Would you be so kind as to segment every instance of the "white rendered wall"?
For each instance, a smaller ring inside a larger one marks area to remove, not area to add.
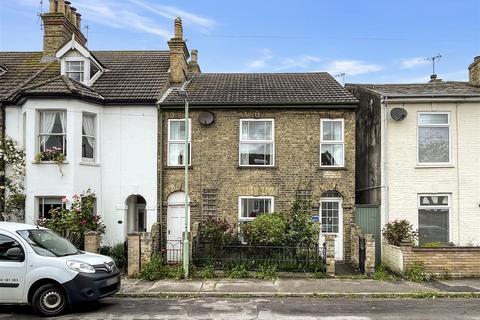
[[[25,181],[26,199],[26,223],[36,223],[38,207],[36,196],[66,196],[70,199],[73,194],[80,194],[89,188],[97,195],[97,211],[107,226],[104,242],[110,244],[124,241],[126,237],[126,200],[130,194],[140,194],[147,200],[147,231],[156,220],[157,146],[157,117],[156,106],[131,106],[105,107],[78,100],[36,100],[28,100],[21,106],[10,106],[6,108],[6,133],[19,143],[23,144],[23,112],[27,113],[26,130],[26,177]],[[38,111],[42,109],[61,109],[67,111],[67,158],[63,168],[64,176],[62,177],[56,164],[34,163],[35,155],[38,151]],[[97,150],[95,163],[83,161],[81,155],[82,112],[97,114],[97,129],[96,134]]]
[[[389,196],[388,202],[389,212],[389,220],[400,219],[407,219],[418,229],[418,213],[417,198],[420,193],[447,193],[451,194],[449,227],[450,231],[450,241],[458,245],[475,244],[480,245],[480,107],[480,103],[410,103],[402,105],[388,104],[388,145],[382,144],[382,165],[387,151],[388,181],[384,180],[386,176],[382,169],[382,176],[383,182],[388,184]],[[446,111],[450,112],[451,165],[446,165],[442,167],[422,167],[417,165],[417,114],[423,111]],[[405,107],[409,114],[405,120],[397,122],[391,119],[389,112],[396,107]],[[386,200],[385,187],[382,191],[382,226],[385,222]],[[385,138],[384,131],[384,123],[382,120],[382,142]]]

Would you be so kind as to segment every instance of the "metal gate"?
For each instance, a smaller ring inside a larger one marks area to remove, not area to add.
[[[375,259],[377,266],[381,261],[381,228],[380,209],[379,205],[363,205],[356,205],[355,218],[355,222],[361,229],[364,234],[373,234],[375,241],[375,250],[376,254]]]

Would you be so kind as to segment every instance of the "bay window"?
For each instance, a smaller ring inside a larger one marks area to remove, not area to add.
[[[96,148],[96,115],[84,113],[82,116],[82,158],[89,160],[95,160]]]
[[[50,110],[46,111],[39,111],[39,131],[38,136],[39,152],[44,154],[49,153],[55,153],[62,152],[65,156],[67,151],[66,138],[66,111],[62,110]],[[50,159],[42,159],[46,161]]]
[[[240,166],[274,166],[274,119],[242,119],[240,122],[240,127],[239,162]]]
[[[168,142],[167,159],[168,166],[181,166],[185,165],[185,157],[184,153],[185,143],[185,119],[168,119]],[[187,154],[188,161],[188,165],[191,165],[191,121],[189,118],[188,133],[188,156]]]
[[[419,164],[446,164],[450,163],[450,113],[434,112],[423,112],[418,114],[418,160]]]
[[[419,226],[418,231],[419,243],[420,245],[428,243],[440,243],[445,245],[449,243],[449,236],[450,202],[451,194],[422,194],[418,196],[418,215]]]
[[[320,147],[321,159],[321,167],[344,167],[344,119],[321,119],[321,130],[320,139],[321,143]]]

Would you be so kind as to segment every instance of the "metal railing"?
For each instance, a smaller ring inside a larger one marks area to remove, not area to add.
[[[166,244],[165,253],[165,260],[167,264],[180,264],[182,261],[183,246],[182,240],[167,240]]]
[[[239,264],[244,265],[247,270],[256,270],[265,265],[275,265],[279,271],[303,272],[307,271],[311,272],[320,271],[324,271],[326,253],[325,246],[313,246],[309,247],[303,246],[263,246],[241,245],[229,245],[214,243],[194,241],[192,251],[194,265],[201,267],[208,265],[212,265],[217,268],[223,268]]]

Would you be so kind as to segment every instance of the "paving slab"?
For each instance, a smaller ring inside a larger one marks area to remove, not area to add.
[[[156,281],[151,287],[146,290],[150,293],[161,292],[197,292],[201,291],[203,281],[172,281],[165,280],[161,281]]]
[[[219,280],[215,285],[215,292],[227,292],[246,293],[278,293],[279,289],[277,284],[270,281],[265,281],[255,280],[251,281],[247,280]]]
[[[434,284],[435,287],[438,287],[445,291],[451,291],[472,292],[476,292],[480,291],[480,278],[467,278],[463,279],[459,279],[441,280],[436,280],[437,285]]]
[[[123,281],[121,286],[120,293],[139,294],[147,292],[148,289],[153,286],[155,282],[146,281],[144,280],[139,280],[141,281],[137,281],[134,285],[130,285],[124,286]]]

